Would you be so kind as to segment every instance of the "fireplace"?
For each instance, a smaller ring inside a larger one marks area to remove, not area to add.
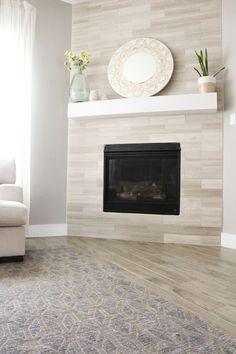
[[[124,144],[106,145],[104,151],[104,212],[132,213],[155,214],[179,215],[180,207],[180,143],[151,143],[149,144]]]

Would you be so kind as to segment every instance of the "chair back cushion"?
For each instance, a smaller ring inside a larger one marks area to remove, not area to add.
[[[16,170],[15,161],[14,159],[0,158],[0,184],[14,184],[16,180]]]

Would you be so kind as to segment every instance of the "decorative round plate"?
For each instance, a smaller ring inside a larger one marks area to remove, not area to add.
[[[174,67],[173,57],[168,47],[158,40],[150,38],[140,38],[128,42],[123,45],[115,52],[110,61],[108,68],[108,79],[111,86],[115,92],[124,97],[140,97],[151,96],[162,90],[168,83],[172,75]]]

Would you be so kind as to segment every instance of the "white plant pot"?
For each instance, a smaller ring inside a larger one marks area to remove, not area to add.
[[[214,92],[216,91],[216,78],[212,76],[203,76],[198,78],[198,85],[201,93],[205,93]]]

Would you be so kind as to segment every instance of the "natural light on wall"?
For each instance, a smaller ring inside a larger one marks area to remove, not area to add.
[[[0,0],[0,155],[4,157],[15,157],[17,168],[17,182],[23,186],[25,202],[29,205],[30,191],[30,130],[31,108],[31,87],[32,65],[32,54],[34,33],[36,16],[36,9],[26,1],[16,0]]]

